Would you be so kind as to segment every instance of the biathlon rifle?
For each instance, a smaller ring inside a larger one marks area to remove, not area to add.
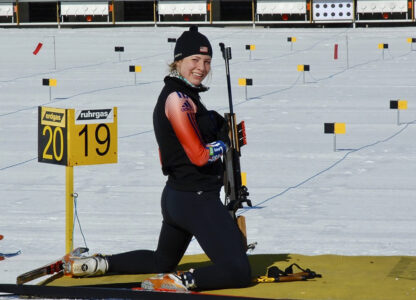
[[[234,113],[231,88],[229,62],[231,58],[231,48],[226,46],[222,43],[219,44],[225,63],[229,104],[229,113],[225,113],[225,118],[228,124],[229,128],[230,145],[228,150],[224,156],[225,173],[224,180],[225,204],[233,217],[236,221],[243,235],[247,248],[254,248],[254,245],[247,246],[247,240],[245,220],[244,216],[236,216],[236,213],[239,208],[243,208],[243,203],[247,203],[248,206],[252,206],[251,202],[248,198],[249,195],[248,190],[242,177],[240,162],[241,151],[240,150],[242,146],[246,145],[246,137],[244,121],[237,124],[236,117]]]

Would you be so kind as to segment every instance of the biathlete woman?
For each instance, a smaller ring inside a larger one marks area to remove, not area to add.
[[[156,251],[140,250],[106,256],[100,255],[72,259],[66,266],[66,272],[76,276],[98,276],[109,272],[127,274],[160,273],[142,282],[142,287],[146,289],[163,288],[181,290],[196,289],[200,290],[245,287],[251,282],[251,271],[240,231],[220,198],[220,190],[223,184],[223,164],[220,157],[226,152],[229,141],[227,125],[224,119],[214,111],[210,111],[201,103],[199,93],[209,90],[202,83],[211,70],[212,48],[208,39],[193,26],[178,38],[174,52],[174,60],[170,67],[170,73],[164,80],[165,85],[160,94],[153,112],[154,131],[158,145],[163,174],[168,178],[161,197],[163,221]],[[196,239],[213,264],[183,272],[174,272],[191,241],[192,237]]]

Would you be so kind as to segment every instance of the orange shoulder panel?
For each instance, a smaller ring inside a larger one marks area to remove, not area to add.
[[[209,156],[209,150],[206,148],[198,127],[195,116],[197,108],[194,102],[185,94],[178,92],[172,92],[167,98],[165,105],[165,113],[173,128],[175,133],[185,152],[192,163],[198,166],[203,166],[208,162]]]

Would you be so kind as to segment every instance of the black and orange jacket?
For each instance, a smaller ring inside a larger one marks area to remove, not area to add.
[[[153,122],[156,139],[159,147],[159,151],[163,174],[168,176],[167,184],[175,189],[185,191],[200,191],[219,190],[223,184],[223,167],[220,159],[212,163],[208,163],[209,155],[209,151],[205,146],[209,141],[205,141],[197,122],[197,115],[202,114],[208,111],[200,101],[199,93],[205,90],[196,88],[190,86],[180,79],[175,77],[168,77],[164,79],[165,85],[160,94],[153,113]]]

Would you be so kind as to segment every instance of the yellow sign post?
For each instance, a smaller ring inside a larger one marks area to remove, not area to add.
[[[344,123],[324,123],[324,133],[327,134],[333,134],[334,138],[333,141],[334,148],[334,152],[338,151],[337,150],[336,143],[336,135],[339,134],[346,134],[346,124]]]
[[[73,202],[74,196],[74,187],[73,170],[73,166],[66,166],[66,198],[65,202],[66,212],[66,225],[65,229],[66,237],[66,254],[73,250],[73,242],[74,208],[74,200]]]
[[[416,38],[413,38],[409,37],[408,39],[407,37],[407,42],[410,43],[410,50],[413,51],[413,43],[416,43]]]
[[[142,72],[142,67],[139,65],[130,65],[129,68],[129,72],[133,72],[134,74],[134,84],[136,85],[137,80],[136,79],[136,73],[138,73]]]
[[[380,43],[379,45],[378,43],[378,49],[382,49],[382,58],[384,61],[384,53],[385,49],[388,49],[388,44],[384,43]]]
[[[291,43],[291,49],[290,49],[292,52],[293,48],[293,43],[297,41],[296,37],[287,37],[287,41]]]
[[[238,80],[238,84],[241,86],[245,86],[245,100],[248,100],[247,95],[247,86],[252,86],[253,84],[253,79],[249,78],[239,78]]]
[[[303,72],[303,83],[305,83],[305,72],[309,72],[310,70],[310,65],[297,65],[297,71],[302,72]]]
[[[248,44],[250,45],[247,45],[246,44],[245,49],[249,51],[249,58],[251,61],[251,52],[255,50],[256,50],[256,46],[252,44]]]
[[[399,125],[401,124],[400,119],[400,110],[407,110],[408,106],[407,104],[407,100],[391,100],[390,103],[390,109],[396,109],[397,111],[397,125]]]
[[[51,94],[51,88],[52,86],[56,87],[57,85],[57,80],[55,79],[49,79],[46,78],[42,79],[42,85],[45,86],[49,86],[49,101],[53,100],[52,99]]]
[[[72,251],[73,247],[74,188],[73,171],[73,166],[113,163],[117,163],[117,108],[80,110],[44,107],[40,106],[38,110],[38,162],[57,164],[66,166],[66,252]]]

